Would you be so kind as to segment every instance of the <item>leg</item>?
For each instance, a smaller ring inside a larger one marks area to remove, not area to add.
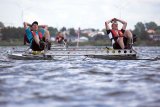
[[[121,49],[124,49],[125,48],[124,44],[123,37],[119,37],[117,40],[118,44],[120,45]]]
[[[33,40],[31,45],[31,49],[34,51],[41,51],[42,49],[41,50],[40,45],[39,45],[34,41],[36,40]]]
[[[40,41],[38,36],[34,36],[34,39],[37,45],[41,45],[39,43]]]
[[[44,46],[44,42],[41,42],[39,38],[39,36],[34,36],[35,45],[34,43],[33,46],[35,51],[40,51],[44,50],[45,44]]]
[[[45,38],[46,46],[48,49],[49,51],[51,47],[50,32],[46,29],[45,32],[44,36]]]
[[[133,44],[133,36],[131,32],[132,31],[126,30],[124,33],[124,35],[127,39],[127,44]]]
[[[44,33],[45,41],[50,41],[50,32],[47,30],[45,30],[45,35]]]

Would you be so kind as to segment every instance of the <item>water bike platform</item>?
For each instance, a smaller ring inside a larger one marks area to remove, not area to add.
[[[34,51],[30,53],[28,52],[13,52],[9,54],[8,55],[9,58],[13,59],[22,60],[27,60],[25,59],[32,60],[50,60],[55,58],[53,57],[60,56],[73,56],[75,57],[80,56],[84,56],[94,58],[98,58],[110,60],[132,60],[136,59],[137,53],[135,50],[131,49],[116,49],[118,50],[113,49],[101,48],[103,49],[96,48],[98,49],[82,48],[54,48],[54,49],[46,51],[40,52],[36,52]]]

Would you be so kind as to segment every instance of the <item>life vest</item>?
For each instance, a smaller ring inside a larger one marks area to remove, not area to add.
[[[113,38],[122,37],[123,37],[123,34],[121,30],[118,30],[118,32],[114,31],[116,30],[111,30],[111,32],[113,36]]]
[[[39,39],[42,40],[43,36],[41,32],[38,32]],[[33,37],[36,36],[36,32],[31,31],[33,32],[32,33]]]
[[[28,44],[26,43],[30,44],[30,41],[28,39],[26,34],[24,34],[24,45]],[[38,32],[39,39],[42,40],[43,36],[41,32]],[[35,35],[36,37],[36,33],[32,31],[31,30],[33,38]]]
[[[111,30],[111,34],[110,32],[109,35],[108,35],[111,40],[112,44],[113,45],[116,41],[117,43],[116,39],[117,41],[118,37],[123,37],[123,34],[121,30],[118,30],[118,32],[114,31],[116,30]]]

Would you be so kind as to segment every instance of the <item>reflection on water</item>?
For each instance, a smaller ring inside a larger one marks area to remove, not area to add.
[[[159,107],[160,103],[160,64],[160,60],[127,60],[108,60],[96,59],[88,58],[83,61],[84,57],[73,57],[61,58],[57,60],[47,61],[33,60],[35,61],[27,60],[13,60],[7,59],[5,55],[7,50],[11,49],[11,47],[0,47],[1,55],[0,62],[0,106],[3,107],[61,107]],[[140,58],[154,58],[160,56],[160,47],[136,47],[136,52],[137,51]]]

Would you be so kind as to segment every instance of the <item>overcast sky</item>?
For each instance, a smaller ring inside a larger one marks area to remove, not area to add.
[[[53,27],[58,27],[59,29],[63,27],[64,26],[68,28],[74,27],[74,28],[78,29],[78,27],[85,28],[91,28],[100,29],[100,30],[104,28],[104,23],[105,21],[115,17],[120,18],[128,22],[128,29],[134,29],[134,25],[138,22],[140,21],[144,23],[148,22],[153,21],[160,25],[160,0],[0,0],[0,21],[4,23],[6,27],[7,26],[22,26],[22,22],[25,21],[31,23],[36,20],[41,24],[46,24]]]

